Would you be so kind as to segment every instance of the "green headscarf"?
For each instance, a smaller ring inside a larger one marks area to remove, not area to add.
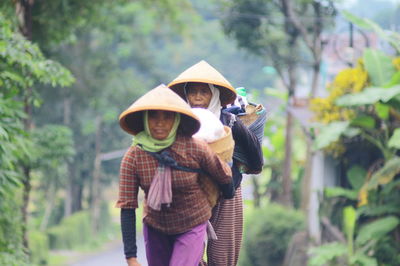
[[[133,139],[132,147],[139,144],[143,150],[151,152],[158,152],[172,145],[176,138],[177,129],[179,125],[181,117],[179,113],[175,113],[175,120],[170,132],[166,139],[160,140],[154,139],[151,135],[148,124],[148,111],[144,111],[143,121],[145,130],[137,134]]]

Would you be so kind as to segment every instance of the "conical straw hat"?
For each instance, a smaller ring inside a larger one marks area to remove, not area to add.
[[[236,97],[236,92],[232,85],[223,77],[223,75],[205,61],[203,60],[198,63],[192,66],[183,72],[168,85],[171,89],[177,93],[183,98],[185,99],[184,91],[184,87],[185,83],[190,82],[194,82],[209,83],[215,85],[219,88],[220,92],[220,98],[222,106],[233,103]]]
[[[198,117],[192,112],[190,106],[181,98],[175,93],[169,89],[163,84],[162,84],[157,87],[149,91],[137,100],[119,116],[119,122],[122,129],[131,134],[135,135],[144,130],[143,121],[143,111],[148,110],[158,110],[178,112],[182,115],[179,129],[181,133],[191,136],[198,131],[200,124]]]

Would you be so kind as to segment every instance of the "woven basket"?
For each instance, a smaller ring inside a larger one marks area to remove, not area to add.
[[[263,108],[264,107],[260,104],[258,105],[252,104],[248,104],[246,107],[246,114],[244,115],[239,115],[237,116],[242,122],[246,127],[248,127],[257,120],[258,116],[257,112],[262,110]]]
[[[232,133],[230,128],[224,125],[225,136],[213,142],[208,143],[210,147],[220,158],[226,162],[231,162],[233,154],[234,148],[234,141],[232,137]],[[199,178],[199,182],[201,187],[207,196],[207,198],[211,207],[215,206],[220,196],[220,192],[217,184],[209,176],[205,175],[201,175]]]

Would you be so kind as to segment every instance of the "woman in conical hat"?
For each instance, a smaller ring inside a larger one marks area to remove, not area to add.
[[[235,89],[232,86],[216,69],[203,60],[183,72],[167,86],[173,90],[189,103],[191,107],[196,107],[205,108],[211,111],[215,116],[219,118],[224,125],[231,127],[233,138],[235,142],[235,152],[239,147],[245,153],[250,164],[244,166],[239,157],[234,154],[233,159],[232,173],[236,191],[234,199],[222,199],[213,209],[213,214],[210,220],[218,239],[209,241],[207,249],[208,264],[215,266],[232,266],[237,264],[241,245],[243,228],[243,203],[240,184],[242,179],[242,173],[249,172],[256,174],[261,172],[263,163],[263,159],[261,146],[256,136],[238,119],[232,114],[225,111],[221,108],[234,102],[236,95]]]
[[[139,187],[144,191],[146,203],[144,207],[143,230],[146,246],[146,256],[150,266],[176,265],[181,266],[198,266],[203,253],[207,222],[211,216],[211,208],[208,203],[206,195],[201,189],[198,181],[200,169],[220,184],[221,190],[225,197],[232,198],[234,194],[230,167],[217,156],[208,146],[205,142],[191,137],[199,129],[199,122],[187,103],[163,85],[161,85],[147,93],[140,98],[121,114],[119,119],[121,128],[134,136],[133,144],[125,154],[121,162],[120,175],[119,198],[116,205],[121,209],[121,224],[125,255],[129,265],[140,265],[136,259],[135,220],[135,210],[138,206],[138,191]]]

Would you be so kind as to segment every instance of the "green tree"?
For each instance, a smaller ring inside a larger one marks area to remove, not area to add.
[[[144,92],[145,88],[150,88],[164,79],[155,71],[154,62],[155,54],[149,49],[143,49],[143,47],[152,47],[158,36],[157,29],[160,24],[169,24],[171,33],[181,29],[175,23],[180,21],[179,13],[172,14],[173,10],[169,7],[170,13],[165,12],[166,6],[172,4],[168,1],[161,1],[155,6],[146,1],[138,2],[122,1],[118,4],[105,5],[98,10],[104,21],[96,21],[85,27],[81,27],[74,32],[75,41],[47,46],[47,52],[70,69],[76,78],[77,82],[67,90],[51,90],[43,87],[40,92],[44,100],[43,107],[35,112],[35,122],[41,125],[51,122],[64,125],[72,128],[76,154],[68,164],[68,171],[66,183],[66,194],[64,208],[64,217],[83,209],[83,204],[88,204],[93,212],[93,221],[95,226],[102,195],[101,191],[103,186],[109,183],[111,178],[107,172],[113,172],[112,179],[119,170],[116,162],[112,165],[112,169],[108,170],[100,167],[102,154],[106,152],[120,149],[127,146],[130,141],[119,129],[117,122],[117,118],[123,106],[127,106]],[[84,195],[85,190],[90,192],[88,196]],[[52,112],[58,109],[62,112]]]
[[[0,193],[0,207],[3,214],[0,224],[1,239],[0,252],[12,253],[13,246],[20,246],[22,242],[20,238],[21,234],[21,228],[24,236],[24,246],[27,246],[25,227],[27,217],[26,208],[22,207],[22,221],[18,221],[19,216],[14,209],[9,209],[14,199],[17,187],[24,183],[25,191],[31,189],[23,177],[27,175],[21,171],[21,166],[30,167],[33,144],[23,125],[23,121],[27,116],[24,104],[39,104],[35,91],[26,89],[41,84],[49,84],[53,86],[65,86],[74,82],[70,72],[57,63],[44,57],[39,48],[21,36],[11,22],[0,13],[0,78],[1,96],[0,107],[1,111],[0,120],[0,182],[1,186]],[[13,237],[7,237],[15,233]]]
[[[310,96],[313,96],[318,85],[318,78],[320,70],[321,56],[323,48],[322,32],[332,23],[331,17],[335,15],[335,9],[331,1],[295,1],[291,0],[267,1],[259,1],[236,0],[229,3],[225,8],[226,14],[222,21],[226,33],[234,38],[239,46],[270,61],[288,92],[288,100],[287,105],[289,110],[292,104],[297,84],[299,65],[309,66],[308,58],[301,58],[302,47],[307,47],[311,58],[313,74]],[[292,165],[292,152],[293,118],[290,112],[287,112],[285,139],[285,155],[283,179],[283,191],[281,201],[284,205],[293,206],[291,195],[292,185],[291,177]]]

